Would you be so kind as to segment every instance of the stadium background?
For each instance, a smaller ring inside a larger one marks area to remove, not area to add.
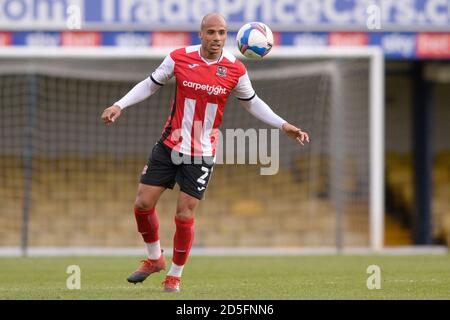
[[[232,48],[237,29],[245,22],[258,20],[267,23],[275,33],[276,47],[353,47],[378,46],[383,50],[385,59],[385,246],[450,244],[450,109],[450,19],[448,2],[428,0],[385,5],[382,11],[381,29],[367,29],[365,11],[370,1],[140,1],[18,1],[0,1],[0,52],[12,47],[33,50],[60,48],[120,48],[131,51],[137,48],[169,48],[198,43],[197,29],[202,16],[209,11],[221,11],[229,21],[231,35],[228,44]],[[0,62],[3,69],[0,79],[0,171],[0,247],[137,247],[142,243],[135,229],[132,211],[137,179],[153,142],[160,132],[167,116],[171,90],[166,90],[151,98],[153,106],[137,106],[127,111],[116,128],[101,129],[99,113],[132,87],[134,80],[79,79],[75,76],[8,73],[8,67],[20,65],[24,61],[3,58]],[[311,148],[289,154],[290,170],[282,168],[277,176],[260,176],[256,166],[218,166],[206,198],[199,208],[198,231],[195,245],[199,247],[336,247],[336,212],[325,196],[329,183],[326,172],[327,159],[311,152]],[[327,90],[325,79],[315,77],[289,84],[304,100],[306,119],[294,110],[295,101],[289,102],[289,91],[279,86],[273,103],[283,96],[287,107],[278,111],[290,120],[297,121],[311,131],[314,144],[315,128],[308,128],[309,119],[317,119],[314,103],[326,106],[318,97]],[[368,219],[366,208],[346,211],[343,242],[349,246],[368,246]],[[366,99],[367,71],[353,78],[354,69],[365,70],[356,60],[348,68],[353,86],[348,98],[350,110],[357,114],[358,101]],[[158,209],[161,219],[163,244],[171,245],[175,192],[164,194]],[[223,127],[264,127],[233,105]],[[90,65],[61,61],[62,70],[78,69],[103,70],[118,68],[118,79],[125,70],[100,61]],[[129,61],[123,69],[132,68],[136,72],[150,73],[155,65]],[[80,9],[81,24],[67,18],[76,8]],[[349,178],[347,192],[356,194],[359,184]],[[262,92],[274,85],[260,80],[255,87]],[[326,130],[328,117],[319,120],[321,130]],[[361,127],[367,125],[362,117],[355,117]],[[50,61],[44,68],[52,69],[58,63]],[[358,142],[355,148],[366,149],[365,142]],[[249,70],[258,69],[258,64],[249,63]],[[289,143],[281,137],[280,145]]]

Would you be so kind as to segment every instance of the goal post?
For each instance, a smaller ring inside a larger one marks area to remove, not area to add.
[[[139,173],[168,116],[170,102],[173,97],[173,82],[139,105],[127,109],[115,127],[101,128],[98,114],[151,72],[169,52],[170,48],[1,48],[0,53],[0,116],[3,120],[0,136],[0,169],[8,173],[0,184],[0,197],[5,200],[0,217],[4,230],[0,234],[0,246],[21,245],[25,253],[28,247],[51,246],[63,247],[78,246],[136,246],[140,244],[130,212]],[[375,251],[383,250],[384,232],[384,59],[382,51],[376,47],[320,47],[308,48],[276,47],[261,61],[244,60],[257,93],[284,118],[311,133],[311,144],[300,148],[292,141],[280,136],[280,174],[266,177],[260,175],[249,166],[231,165],[217,165],[205,198],[201,204],[196,243],[203,247],[223,246],[228,247],[333,247],[340,251],[353,247],[363,247]],[[234,97],[230,96],[222,128],[263,129],[268,127],[240,109]],[[170,245],[174,195],[164,195],[161,204],[161,223],[167,225],[165,245]],[[109,221],[105,214],[93,219],[92,214],[104,211],[114,212],[114,221]],[[60,230],[68,230],[70,239],[63,238]],[[16,218],[17,212],[23,212],[23,219]],[[107,201],[111,194],[116,198],[115,202]]]

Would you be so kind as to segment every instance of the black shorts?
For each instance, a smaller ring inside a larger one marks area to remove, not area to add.
[[[200,200],[201,200],[206,189],[212,172],[214,163],[212,157],[198,157],[186,156],[175,151],[172,155],[172,150],[162,142],[157,142],[153,148],[149,158],[148,162],[143,171],[140,180],[143,184],[166,187],[172,190],[176,182],[180,186],[180,190]]]

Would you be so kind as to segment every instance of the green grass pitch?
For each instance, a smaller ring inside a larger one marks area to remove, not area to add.
[[[94,257],[0,258],[0,299],[160,299],[164,300],[177,299],[211,300],[228,299],[273,299],[277,300],[302,299],[450,299],[450,255],[423,255],[401,256],[365,255],[359,256],[332,255],[328,256],[260,256],[218,257],[192,256],[184,271],[181,293],[176,294],[162,292],[161,283],[165,275],[163,272],[151,275],[143,284],[133,285],[126,282],[126,276],[137,268],[139,257]],[[78,265],[81,270],[81,290],[68,290],[65,282],[69,276],[66,272],[68,265]],[[370,265],[378,265],[381,270],[381,289],[368,289],[366,284],[369,276],[366,269]]]

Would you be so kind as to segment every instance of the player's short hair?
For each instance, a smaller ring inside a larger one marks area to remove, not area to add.
[[[212,12],[207,14],[203,17],[201,22],[200,29],[203,29],[204,25],[205,24],[207,19],[212,16],[218,16],[222,18],[225,23],[226,26],[227,24],[227,22],[225,18],[222,14],[216,12]]]

